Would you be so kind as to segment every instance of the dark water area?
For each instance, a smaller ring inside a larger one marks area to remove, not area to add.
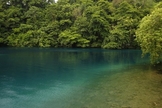
[[[39,48],[0,48],[0,104],[1,108],[155,108],[161,108],[162,106],[161,99],[162,101],[162,75],[158,73],[150,67],[148,58],[141,58],[141,50],[116,50],[94,49],[63,49],[45,48],[47,49]]]

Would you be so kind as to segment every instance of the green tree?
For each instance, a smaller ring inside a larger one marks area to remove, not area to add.
[[[78,28],[73,27],[60,33],[58,40],[61,46],[64,47],[85,47],[89,46],[89,40],[88,40],[84,38],[78,33],[76,32],[77,30],[76,29]]]
[[[5,5],[1,5],[0,8],[0,18],[1,16],[0,25],[1,26],[0,31],[1,33],[0,34],[1,42],[0,43],[7,44],[7,40],[6,40],[8,36],[12,33],[12,29],[18,27],[19,27],[19,26],[21,22],[21,18],[22,12],[21,14],[21,9],[13,6],[11,6],[7,9],[3,8],[4,6]]]
[[[140,19],[144,16],[149,13],[153,3],[153,0],[106,0],[60,0],[56,3],[52,0],[0,0],[0,45],[6,44],[10,46],[25,47],[83,47],[91,47],[114,48],[131,48],[136,46],[134,39],[136,29]]]
[[[39,28],[43,25],[45,20],[44,17],[44,10],[38,7],[32,6],[31,6],[27,12],[26,11],[24,16],[26,20],[26,23],[29,24],[33,25],[35,28]]]
[[[88,36],[87,36],[90,41],[91,45],[91,47],[101,47],[103,43],[104,38],[109,34],[110,22],[110,15],[112,11],[111,8],[112,5],[107,1],[103,0],[99,0],[99,1],[93,4],[96,4],[92,6],[88,6],[85,10],[83,14],[84,18],[85,16],[88,24],[87,29]]]
[[[123,0],[116,8],[113,14],[112,13],[112,17],[110,33],[104,40],[104,44],[103,47],[106,48],[120,49],[125,48],[132,48],[136,47],[137,43],[136,45],[134,38],[135,40],[135,31],[141,18],[140,12],[130,4],[128,2],[124,1]]]
[[[162,61],[162,13],[161,15],[162,11],[162,3],[159,3],[155,8],[150,15],[145,16],[141,21],[139,25],[139,27],[136,32],[136,37],[137,41],[141,47],[142,51],[143,51],[143,55],[147,54],[148,52],[150,55],[151,63],[158,63],[161,59]]]
[[[5,25],[4,21],[5,17],[5,15],[3,11],[4,10],[0,1],[0,45],[4,43],[4,32],[6,31],[4,27]]]

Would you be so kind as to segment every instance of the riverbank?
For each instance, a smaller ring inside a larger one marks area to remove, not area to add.
[[[160,74],[147,65],[139,66],[140,65],[136,66],[132,66],[121,71],[123,71],[124,72],[119,72],[110,76],[105,74],[105,75],[99,78],[92,83],[86,87],[85,91],[83,90],[79,93],[75,94],[76,96],[77,97],[73,98],[64,103],[68,108],[75,108],[75,106],[81,106],[77,108],[161,108],[162,106],[161,99],[162,101],[162,74]]]

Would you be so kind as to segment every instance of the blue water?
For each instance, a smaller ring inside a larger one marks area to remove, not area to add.
[[[78,108],[82,107],[80,103],[84,103],[84,99],[79,97],[85,96],[88,90],[96,88],[94,84],[104,77],[113,75],[123,72],[120,70],[126,69],[132,66],[137,65],[146,64],[150,61],[146,58],[141,58],[141,50],[115,50],[93,49],[59,49],[49,48],[45,49],[37,48],[0,48],[0,108]],[[79,102],[75,105],[77,98]],[[91,103],[96,104],[92,100]]]

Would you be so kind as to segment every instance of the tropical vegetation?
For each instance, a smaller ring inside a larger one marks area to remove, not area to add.
[[[0,0],[0,46],[25,47],[74,47],[83,47],[115,49],[122,49],[137,48],[141,47],[144,55],[149,53],[152,63],[154,63],[161,60],[162,50],[162,3],[158,0],[59,0],[56,2],[52,0]]]

